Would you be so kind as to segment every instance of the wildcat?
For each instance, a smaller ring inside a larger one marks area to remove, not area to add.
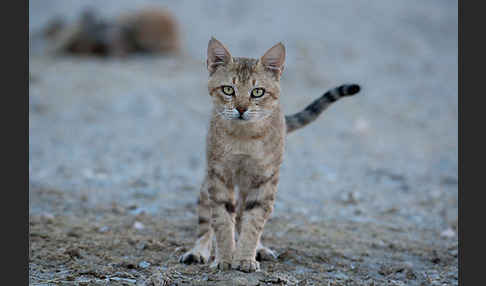
[[[279,179],[279,169],[283,159],[286,134],[302,127],[316,119],[328,106],[342,97],[354,95],[360,91],[360,86],[355,84],[343,85],[330,90],[302,111],[290,116],[284,116],[279,103],[280,91],[280,77],[284,69],[285,49],[283,44],[279,43],[272,47],[259,59],[232,57],[228,49],[214,37],[208,43],[207,60],[207,68],[209,72],[208,90],[213,102],[213,109],[207,139],[207,170],[198,201],[199,231],[194,247],[180,257],[180,262],[188,264],[209,262],[214,234],[215,242],[215,259],[211,266],[222,270],[235,269],[246,272],[252,272],[259,269],[259,260],[275,258],[275,253],[261,244],[260,239],[265,223],[272,212]],[[237,200],[235,196],[235,187],[239,187]]]

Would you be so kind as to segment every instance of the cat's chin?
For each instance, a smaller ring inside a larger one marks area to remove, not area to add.
[[[251,117],[244,118],[240,117],[233,117],[228,121],[235,122],[235,124],[243,124],[241,125],[260,122],[264,121],[269,117],[267,116],[255,116]]]
[[[247,122],[251,121],[249,120],[251,119],[247,117],[243,117],[239,116],[241,117],[231,117],[229,119],[228,117],[229,121],[242,123]]]
[[[230,120],[233,122],[235,122],[235,124],[243,124],[251,122],[252,121],[248,119],[238,118],[234,118]]]

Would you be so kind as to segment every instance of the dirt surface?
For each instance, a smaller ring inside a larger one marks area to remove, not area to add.
[[[291,2],[266,1],[262,9],[259,1],[227,2],[177,1],[168,5],[182,24],[184,54],[174,58],[140,56],[124,59],[54,56],[45,53],[45,43],[36,36],[39,29],[58,13],[75,19],[84,3],[91,3],[107,16],[139,7],[151,1],[71,1],[30,1],[29,114],[29,194],[30,240],[29,277],[31,285],[458,285],[457,195],[458,191],[457,80],[457,1],[342,1],[336,2],[308,1],[306,6]],[[265,228],[263,242],[279,254],[278,261],[262,261],[262,271],[249,274],[236,271],[219,272],[204,266],[178,264],[178,256],[190,247],[196,235],[196,199],[205,169],[204,143],[211,106],[206,87],[207,74],[204,65],[207,41],[213,35],[226,44],[235,56],[259,56],[276,42],[283,41],[287,48],[287,64],[282,80],[282,105],[287,114],[299,111],[328,88],[347,82],[357,82],[364,88],[357,96],[339,101],[314,123],[289,136],[274,213]]]

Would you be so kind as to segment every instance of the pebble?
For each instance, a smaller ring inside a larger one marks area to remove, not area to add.
[[[141,230],[145,228],[145,226],[140,222],[136,221],[133,226],[133,228],[138,229],[136,230]]]
[[[108,232],[110,228],[107,226],[103,226],[99,228],[98,227],[98,232],[103,233],[104,233]]]
[[[233,279],[234,286],[235,285],[248,285],[249,280],[243,277],[237,277]]]
[[[443,237],[447,238],[451,238],[455,237],[456,233],[452,228],[449,228],[445,230],[439,234]]]
[[[358,118],[354,123],[354,130],[356,133],[363,134],[368,133],[370,129],[370,126],[369,121],[363,118]]]
[[[127,282],[125,283],[135,284],[137,281],[134,279],[125,278],[115,277],[110,277],[109,279],[114,281]]]
[[[352,192],[343,193],[340,197],[341,201],[345,204],[351,204],[355,205],[356,204],[361,200],[361,196],[359,192],[350,191]]]
[[[336,273],[332,275],[333,277],[334,278],[344,280],[348,279],[349,276],[341,272],[334,272]]]
[[[138,265],[140,268],[144,269],[150,266],[151,264],[149,262],[145,261],[141,261]]]

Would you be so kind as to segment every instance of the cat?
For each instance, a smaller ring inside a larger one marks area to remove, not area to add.
[[[360,86],[356,84],[347,84],[331,89],[300,112],[289,116],[284,116],[279,103],[280,93],[280,78],[284,69],[285,47],[281,42],[271,48],[259,59],[232,57],[228,49],[212,36],[208,44],[207,57],[207,68],[209,72],[208,91],[213,103],[213,109],[207,139],[206,153],[207,169],[198,200],[199,232],[194,247],[180,257],[179,262],[187,264],[209,262],[214,236],[215,240],[215,258],[211,266],[223,270],[234,269],[246,272],[253,272],[259,270],[259,260],[275,259],[276,255],[272,250],[262,245],[260,239],[265,224],[273,210],[279,179],[279,171],[283,158],[286,134],[303,127],[313,121],[330,105],[345,96],[352,96],[360,91]],[[238,199],[235,198],[235,187],[238,187]]]
[[[50,42],[49,51],[77,54],[86,54],[98,56],[118,56],[122,57],[132,53],[142,52],[151,53],[178,53],[180,49],[180,40],[178,24],[173,15],[165,9],[148,8],[122,15],[113,20],[104,19],[93,10],[89,9],[84,10],[78,20],[70,24],[66,23],[63,18],[53,18],[44,30],[44,35]]]

